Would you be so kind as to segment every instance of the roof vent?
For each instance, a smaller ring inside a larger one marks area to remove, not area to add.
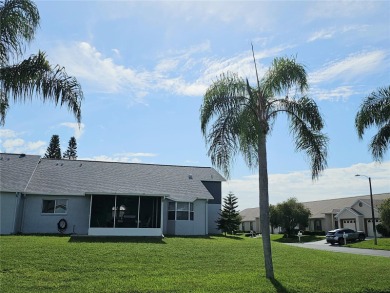
[[[83,165],[81,164],[78,166],[81,167]]]
[[[20,153],[19,158],[22,158],[26,156],[25,154],[21,154]]]
[[[189,179],[193,179],[193,178],[192,174],[189,174],[188,177]]]

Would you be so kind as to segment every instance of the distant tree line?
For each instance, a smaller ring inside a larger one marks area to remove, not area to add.
[[[64,158],[62,159],[76,160],[77,158],[77,143],[75,137],[72,136],[69,141],[67,150],[61,155],[60,140],[58,135],[53,135],[51,138],[49,145],[44,156],[44,158],[58,159]]]

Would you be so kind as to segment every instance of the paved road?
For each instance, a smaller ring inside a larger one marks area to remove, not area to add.
[[[321,240],[321,241],[302,243],[285,243],[288,245],[306,248],[313,249],[331,251],[335,252],[339,252],[355,254],[366,255],[376,256],[389,257],[390,259],[390,251],[380,250],[363,249],[357,248],[353,248],[336,245],[332,245],[328,244],[325,240]]]

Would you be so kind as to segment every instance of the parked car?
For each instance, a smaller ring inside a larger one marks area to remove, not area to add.
[[[326,241],[332,245],[336,243],[340,244],[338,245],[343,245],[345,242],[344,237],[344,233],[345,233],[347,242],[361,241],[365,240],[366,234],[362,231],[355,231],[351,229],[345,228],[341,228],[343,229],[337,229],[329,231],[326,235]]]

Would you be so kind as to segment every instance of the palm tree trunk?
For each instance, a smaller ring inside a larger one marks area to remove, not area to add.
[[[262,236],[265,267],[266,274],[266,278],[270,279],[274,279],[274,273],[273,268],[271,247],[270,234],[269,207],[268,182],[267,160],[266,143],[266,134],[261,130],[259,134],[258,145],[259,174],[259,196],[260,218],[260,224]]]

